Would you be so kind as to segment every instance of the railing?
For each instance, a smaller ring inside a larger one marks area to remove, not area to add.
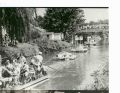
[[[77,32],[77,33],[82,32],[106,32],[107,31],[108,32],[110,30],[106,29],[99,29],[95,28],[97,29],[82,29]]]

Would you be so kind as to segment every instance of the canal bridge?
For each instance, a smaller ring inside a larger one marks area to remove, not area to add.
[[[77,40],[79,41],[80,38],[81,41],[80,37],[84,38],[83,39],[83,41],[82,39],[83,43],[86,41],[87,41],[87,37],[89,37],[90,35],[90,37],[94,36],[98,36],[102,39],[108,39],[109,37],[109,29],[108,28],[104,29],[99,28],[96,28],[92,29],[81,29],[75,32],[75,37],[79,38]],[[76,39],[75,38],[75,40],[76,40]]]

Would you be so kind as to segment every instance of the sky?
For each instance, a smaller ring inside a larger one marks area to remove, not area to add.
[[[84,10],[84,14],[85,16],[86,22],[95,21],[103,20],[108,19],[109,19],[108,12],[108,8],[81,8]],[[44,16],[45,12],[45,8],[37,8],[37,14],[43,16]]]

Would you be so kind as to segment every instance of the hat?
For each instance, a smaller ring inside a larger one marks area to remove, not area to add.
[[[37,53],[40,55],[42,55],[42,52]]]

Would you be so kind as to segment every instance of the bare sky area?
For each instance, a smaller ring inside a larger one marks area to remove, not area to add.
[[[95,21],[107,19],[109,18],[108,15],[108,8],[82,8],[84,11],[86,22],[93,21]],[[45,12],[45,8],[37,8],[37,14],[43,16],[44,16]]]

